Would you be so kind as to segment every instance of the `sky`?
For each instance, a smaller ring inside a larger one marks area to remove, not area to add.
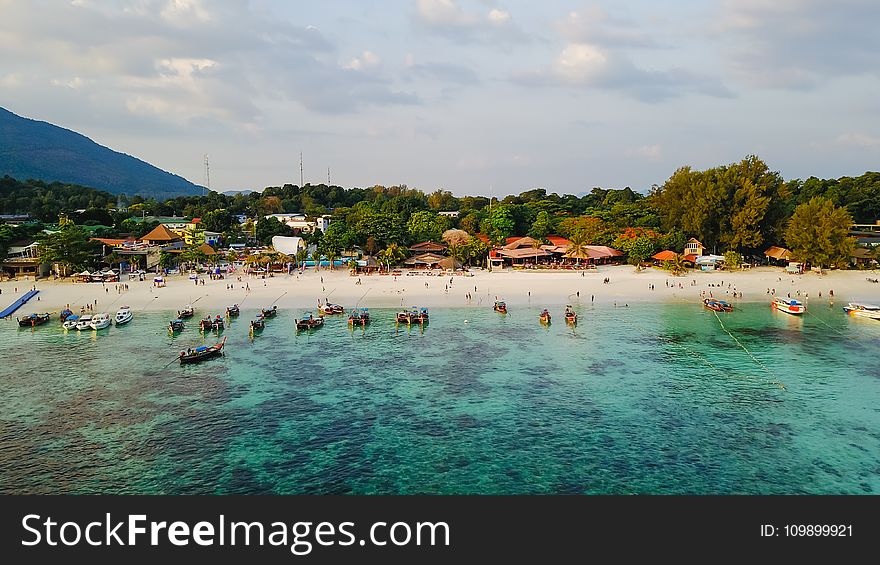
[[[681,165],[707,169],[756,154],[786,178],[837,177],[876,170],[880,151],[880,39],[880,3],[875,0],[702,0],[605,2],[498,0],[327,0],[322,2],[251,0],[0,0],[0,105],[20,115],[57,124],[203,185],[206,181],[204,155],[210,155],[210,188],[222,191],[300,183],[300,152],[305,183],[331,182],[345,187],[402,184],[427,191],[445,189],[457,194],[506,195],[540,187],[559,194],[628,186],[642,192],[662,183]]]

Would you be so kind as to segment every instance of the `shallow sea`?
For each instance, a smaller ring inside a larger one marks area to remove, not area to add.
[[[65,332],[56,321],[31,331],[0,320],[0,493],[498,493],[746,493],[751,494],[880,493],[880,322],[848,318],[838,306],[816,303],[802,319],[772,311],[766,304],[749,304],[719,317],[695,304],[641,304],[631,307],[575,305],[581,319],[575,328],[562,322],[563,305],[552,306],[554,320],[548,328],[538,323],[539,306],[513,308],[506,317],[485,308],[433,309],[426,328],[396,326],[393,310],[370,309],[374,321],[365,329],[349,330],[344,316],[330,317],[322,329],[296,335],[294,318],[303,312],[284,311],[259,335],[250,337],[247,323],[257,312],[247,309],[225,329],[226,355],[197,365],[181,366],[174,360],[180,349],[218,339],[198,333],[198,317],[177,337],[166,332],[170,313],[137,313],[131,324],[96,332]]]

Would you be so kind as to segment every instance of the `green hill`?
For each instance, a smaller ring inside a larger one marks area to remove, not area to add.
[[[138,195],[160,199],[179,196],[199,195],[204,192],[202,188],[177,175],[167,172],[134,157],[111,150],[78,133],[44,122],[21,117],[0,107],[0,177],[7,175],[20,180],[35,179],[51,182],[56,181],[93,187],[117,194]]]

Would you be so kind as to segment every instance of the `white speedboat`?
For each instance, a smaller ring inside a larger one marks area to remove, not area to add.
[[[117,312],[115,316],[115,323],[117,326],[126,324],[132,320],[133,315],[129,306],[122,306]]]
[[[794,315],[802,315],[806,310],[806,306],[799,300],[787,298],[775,298],[771,304],[771,308]]]
[[[62,324],[62,327],[66,330],[73,330],[77,328],[77,325],[80,319],[79,315],[69,315]]]
[[[76,325],[76,329],[80,331],[91,329],[91,320],[92,316],[88,314],[81,315]]]
[[[110,315],[106,313],[100,313],[102,314],[97,314],[92,317],[90,324],[91,329],[95,330],[99,330],[104,329],[110,326],[112,322]]]
[[[858,303],[849,303],[848,305],[843,307],[843,310],[851,316],[856,317],[863,317],[876,320],[880,320],[880,307],[874,305]]]

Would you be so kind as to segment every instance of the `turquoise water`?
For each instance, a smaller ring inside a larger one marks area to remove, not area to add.
[[[167,335],[168,313],[138,313],[130,325],[98,332],[66,333],[55,322],[31,331],[0,321],[0,387],[0,493],[26,493],[853,493],[880,493],[880,323],[848,318],[839,309],[816,304],[804,319],[774,312],[764,304],[750,304],[720,318],[694,304],[644,305],[626,308],[578,306],[580,322],[575,329],[564,325],[560,305],[549,328],[538,324],[539,307],[513,307],[506,318],[486,308],[433,309],[426,329],[395,327],[392,310],[370,309],[374,322],[365,329],[349,330],[344,317],[328,318],[324,328],[296,336],[293,319],[302,312],[283,312],[252,340],[246,328],[255,311],[244,311],[222,334],[228,337],[225,357],[183,368],[173,360],[181,348],[207,342],[197,331],[197,318],[177,337]]]

